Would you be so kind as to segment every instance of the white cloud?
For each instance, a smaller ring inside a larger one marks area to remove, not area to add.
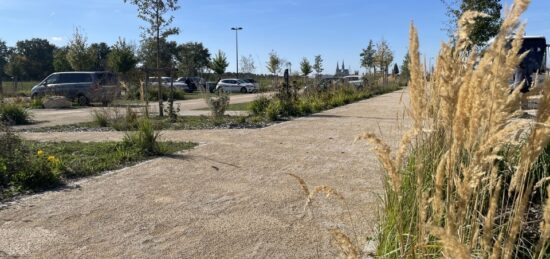
[[[51,40],[55,42],[58,42],[63,41],[63,37],[61,37],[54,36],[50,38],[52,39]]]

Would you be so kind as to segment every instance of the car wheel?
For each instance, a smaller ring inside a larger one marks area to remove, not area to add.
[[[240,90],[241,93],[247,93],[248,92],[246,88],[244,87],[243,86]]]
[[[78,105],[83,106],[87,106],[89,103],[89,101],[87,97],[83,95],[79,95],[77,98],[77,101]]]

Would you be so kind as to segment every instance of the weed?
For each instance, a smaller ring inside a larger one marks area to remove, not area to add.
[[[0,103],[0,122],[10,125],[24,125],[30,123],[30,115],[28,111],[21,105],[16,103]]]

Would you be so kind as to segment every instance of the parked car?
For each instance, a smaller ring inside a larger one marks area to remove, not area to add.
[[[348,83],[358,88],[362,88],[364,85],[364,80],[358,75],[353,75],[351,76],[347,76],[343,77],[344,82]]]
[[[37,85],[32,88],[31,93],[31,98],[39,98],[48,95],[62,96],[75,101],[80,105],[84,106],[87,105],[91,102],[101,102],[105,104],[109,103],[121,95],[117,77],[113,73],[107,72],[58,72],[50,75]]]
[[[205,89],[206,85],[206,80],[202,78],[198,77],[181,77],[176,80],[176,81],[185,83],[190,86],[188,87],[194,91],[198,90],[199,88],[204,89]]]
[[[245,82],[244,80],[238,79],[224,79],[219,81],[216,87],[216,91],[222,90],[225,92],[233,92],[248,93],[257,92],[258,90],[254,84]]]
[[[257,80],[251,79],[243,79],[244,82],[245,80],[245,82],[253,84],[256,88],[257,89],[261,88],[260,87],[259,82],[255,81]]]
[[[175,89],[179,89],[183,90],[187,92],[193,92],[193,89],[188,86],[185,82],[180,82],[170,77],[161,77],[161,85],[164,87],[168,88],[172,85],[171,84],[173,80],[173,85]],[[149,77],[149,81],[151,86],[156,86],[158,85],[158,81],[157,77]]]

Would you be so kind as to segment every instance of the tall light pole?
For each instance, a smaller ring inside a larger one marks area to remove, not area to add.
[[[238,31],[244,29],[241,27],[234,27],[230,29],[233,30],[234,30],[236,34],[236,75],[238,79],[239,77],[239,64],[238,43]]]

